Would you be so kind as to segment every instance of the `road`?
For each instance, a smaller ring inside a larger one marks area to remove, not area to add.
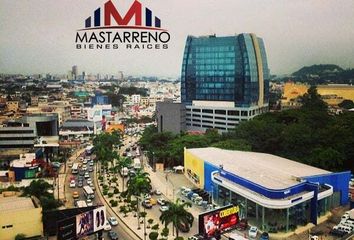
[[[87,200],[83,192],[83,188],[80,187],[70,188],[69,184],[71,179],[75,179],[77,183],[78,174],[73,175],[71,172],[71,168],[67,167],[66,170],[67,175],[65,180],[66,198],[67,202],[65,203],[66,208],[74,208],[74,200],[72,197],[73,192],[77,191],[80,196],[78,200]],[[130,232],[118,218],[118,226],[112,226],[112,230],[118,233],[119,239],[130,240],[134,240],[137,238],[132,237]],[[114,213],[101,197],[99,195],[95,190],[95,197],[93,201],[93,205],[106,205],[106,208],[108,217],[114,216],[117,217]],[[92,180],[94,184],[95,189],[98,190],[97,182],[94,175],[94,171],[89,173],[89,175]],[[77,157],[72,158],[69,163],[81,163],[78,158],[85,155],[82,154]],[[104,234],[104,239],[109,239],[106,232]],[[87,185],[86,179],[83,180],[84,186]],[[94,159],[94,155],[90,157]],[[76,154],[78,153],[73,153]]]

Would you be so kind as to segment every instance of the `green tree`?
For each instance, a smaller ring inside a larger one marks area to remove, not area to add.
[[[343,100],[342,102],[337,105],[340,107],[346,109],[350,109],[354,108],[354,102],[351,100]]]
[[[126,190],[124,195],[125,195],[130,199],[131,196],[135,196],[137,200],[137,206],[138,216],[140,216],[140,207],[139,201],[142,196],[150,192],[152,188],[151,184],[151,180],[149,177],[149,173],[140,171],[137,171],[135,176],[131,178],[127,181],[127,190]],[[140,223],[138,217],[138,225],[140,229]]]
[[[168,208],[169,209],[161,213],[160,220],[165,226],[166,228],[171,222],[173,226],[176,230],[176,235],[178,238],[179,234],[179,231],[183,228],[191,229],[194,219],[193,215],[185,209],[191,207],[191,203],[187,202],[181,203],[180,199],[177,199],[176,203],[170,202],[167,203]]]
[[[327,104],[322,100],[320,95],[318,94],[316,86],[311,86],[308,90],[308,92],[301,97],[302,103],[302,109],[312,111],[324,111],[326,112],[328,108]]]
[[[127,157],[128,158],[122,157],[120,157],[117,163],[116,168],[120,173],[123,168],[128,168],[132,163],[132,159]],[[125,177],[123,175],[122,177],[122,192],[124,192],[125,181]]]
[[[223,141],[217,142],[211,145],[213,147],[230,150],[249,151],[251,151],[251,145],[249,145],[247,141],[240,139],[228,139]]]
[[[26,239],[26,235],[21,233],[20,233],[15,236],[15,240],[21,240]]]
[[[152,231],[154,232],[150,232],[149,237],[150,240],[157,240],[158,238],[158,234],[159,236],[158,232]]]

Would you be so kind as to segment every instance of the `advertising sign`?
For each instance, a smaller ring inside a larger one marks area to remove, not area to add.
[[[86,236],[94,232],[93,213],[93,211],[87,211],[89,212],[85,212],[76,216],[76,235],[78,238]]]
[[[104,229],[105,222],[107,218],[105,205],[100,207],[93,210],[94,222],[94,232],[96,232],[100,230]]]
[[[228,206],[204,213],[199,215],[199,234],[206,238],[210,238],[218,234],[221,234],[236,227],[236,225],[239,221],[239,215],[238,217],[239,206],[229,205]]]
[[[72,240],[81,238],[87,236],[104,229],[105,222],[107,218],[105,205],[89,211],[83,212],[58,222],[58,240]]]

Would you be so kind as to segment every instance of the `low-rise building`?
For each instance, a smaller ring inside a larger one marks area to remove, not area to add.
[[[210,147],[204,148],[185,149],[184,156],[185,175],[194,184],[210,193],[212,201],[220,206],[231,204],[238,205],[240,209],[240,218],[246,218],[263,231],[280,232],[287,232],[295,230],[299,226],[303,226],[309,223],[317,224],[320,217],[329,214],[330,210],[341,205],[348,205],[348,185],[350,178],[350,171],[335,173],[270,154],[227,150]]]
[[[27,237],[43,236],[42,209],[41,207],[35,205],[31,198],[14,196],[4,197],[4,193],[3,196],[0,196],[0,234],[1,240],[14,240],[17,234],[23,234]]]

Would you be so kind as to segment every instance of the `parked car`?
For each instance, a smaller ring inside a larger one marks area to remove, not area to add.
[[[253,226],[249,229],[248,234],[250,238],[256,238],[257,237],[258,229],[256,226]]]
[[[162,212],[164,212],[168,210],[169,208],[169,207],[165,205],[161,205],[163,206],[160,206],[159,210]]]
[[[76,187],[76,183],[75,180],[71,180],[69,186],[71,188],[75,188]]]
[[[156,195],[161,195],[162,194],[160,190],[156,189],[155,192]]]
[[[86,178],[90,178],[89,173],[87,172],[85,172],[84,177]]]
[[[165,199],[161,198],[159,198],[158,200],[157,198],[157,203],[162,206],[166,204],[166,203]]]
[[[93,172],[93,167],[89,167],[88,170],[89,172]]]
[[[118,222],[116,218],[114,217],[110,217],[109,216],[108,221],[112,226],[117,226],[118,224]]]
[[[269,236],[268,232],[263,232],[260,237],[259,239],[262,240],[269,240]]]
[[[150,200],[145,200],[142,202],[142,206],[145,208],[150,209],[152,208],[152,203],[151,205]]]
[[[112,240],[118,240],[118,234],[117,233],[113,231],[109,231],[108,234],[109,238]]]

